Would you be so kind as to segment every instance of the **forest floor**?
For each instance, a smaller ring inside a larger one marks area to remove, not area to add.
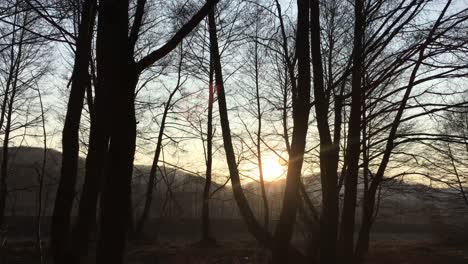
[[[267,263],[269,257],[267,252],[258,247],[255,243],[249,242],[222,242],[218,247],[210,248],[203,248],[188,244],[172,244],[168,243],[159,245],[143,245],[129,250],[128,255],[128,264],[151,264],[156,263],[181,264],[185,263],[202,264],[226,263],[227,264],[260,264]],[[366,262],[368,264],[468,264],[468,245],[444,245],[421,241],[391,241],[374,241],[371,248],[370,253]]]
[[[436,243],[428,241],[403,241],[394,240],[390,241],[373,241],[367,261],[368,264],[449,264],[468,264],[468,245],[464,244]]]
[[[150,243],[130,243],[128,247],[126,259],[125,263],[130,264],[252,264],[260,264],[267,263],[269,257],[267,252],[261,248],[256,243],[249,241],[223,241],[214,247],[203,247],[195,243],[172,242]],[[443,244],[426,241],[389,240],[385,241],[373,241],[370,252],[366,264],[468,264],[468,245],[452,245],[448,243]],[[39,263],[35,249],[32,243],[10,243],[7,253],[7,259],[0,260],[0,263],[17,264],[32,264]],[[90,258],[89,264],[94,263],[93,258]]]

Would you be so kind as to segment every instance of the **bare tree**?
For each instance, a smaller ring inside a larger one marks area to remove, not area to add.
[[[171,91],[167,100],[164,104],[164,108],[159,127],[159,130],[153,159],[149,176],[149,179],[146,192],[146,196],[143,211],[138,221],[136,226],[135,233],[136,237],[140,237],[142,233],[145,223],[148,219],[150,211],[153,198],[153,191],[155,187],[156,181],[156,176],[158,168],[158,164],[162,148],[166,122],[169,112],[174,106],[175,102],[173,101],[174,97],[179,90],[183,83],[182,76],[182,65],[184,56],[181,42],[180,47],[179,62],[177,68],[177,82],[173,90]]]
[[[135,91],[140,73],[173,50],[198,24],[206,15],[217,1],[209,1],[180,28],[175,35],[161,47],[153,51],[136,62],[134,60],[135,45],[138,39],[141,23],[139,19],[134,20],[129,39],[127,25],[129,24],[128,9],[128,1],[102,1],[99,15],[98,36],[97,43],[107,48],[98,49],[98,72],[99,84],[110,91],[110,109],[113,114],[109,123],[110,138],[109,149],[109,168],[104,177],[104,187],[102,197],[101,230],[98,245],[97,262],[105,262],[122,263],[127,229],[130,218],[129,212],[122,214],[121,208],[131,208],[130,199],[130,190],[132,175],[136,136],[136,125],[134,101]],[[140,1],[139,5],[142,13],[146,1]],[[116,74],[120,78],[115,78]]]
[[[77,176],[79,148],[79,140],[78,136],[84,97],[86,89],[90,85],[89,62],[91,57],[92,37],[96,8],[96,1],[92,0],[84,0],[76,40],[76,48],[71,83],[70,93],[62,136],[62,161],[61,174],[57,191],[51,227],[51,245],[55,263],[65,262],[69,259],[65,256],[69,250],[70,230],[70,222],[71,212],[75,195],[75,188]]]
[[[205,155],[206,163],[205,184],[203,192],[202,219],[202,243],[210,245],[215,241],[211,233],[211,228],[209,210],[209,206],[211,194],[212,171],[213,155],[213,115],[214,95],[215,91],[214,80],[214,74],[213,55],[210,54],[209,78],[208,89],[208,107],[207,120],[206,151]]]
[[[37,88],[39,103],[40,104],[43,138],[43,155],[41,167],[40,171],[37,169],[38,177],[38,184],[39,182],[38,191],[36,221],[36,245],[40,259],[40,264],[44,263],[44,256],[42,244],[41,231],[42,220],[43,202],[44,176],[46,176],[47,154],[47,134],[45,118],[45,112],[41,92],[39,88]]]
[[[15,143],[19,130],[26,130],[40,122],[40,116],[31,113],[34,107],[33,101],[37,98],[33,93],[35,83],[39,82],[44,77],[48,70],[48,60],[44,60],[42,56],[46,56],[45,48],[47,43],[42,40],[31,41],[29,29],[37,22],[37,17],[29,11],[24,8],[24,3],[20,1],[16,1],[14,7],[15,11],[6,26],[12,29],[2,41],[4,43],[9,43],[9,49],[0,54],[2,69],[0,73],[1,79],[0,83],[2,90],[2,101],[0,117],[0,123],[3,135],[2,160],[0,172],[0,221],[3,226],[4,222],[8,191],[7,184],[7,179],[10,172],[9,166],[10,158],[9,150],[11,145]],[[7,30],[7,28],[2,28],[2,31]]]

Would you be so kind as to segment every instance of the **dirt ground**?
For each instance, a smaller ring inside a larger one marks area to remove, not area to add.
[[[443,244],[431,242],[417,241],[402,241],[394,240],[392,241],[377,241],[372,244],[370,253],[367,259],[367,264],[448,264],[468,264],[468,244],[455,244],[445,243]]]
[[[229,264],[260,264],[267,263],[269,256],[267,252],[258,247],[255,243],[249,242],[222,242],[218,247],[206,249],[192,244],[176,244],[166,243],[158,245],[141,245],[129,250],[127,259],[129,264],[151,264],[155,263],[168,264],[181,264],[185,263],[204,264],[224,263]],[[373,243],[370,253],[367,259],[366,263],[373,264],[468,264],[468,245],[445,245],[422,241],[408,241],[391,240],[387,241],[377,241]]]
[[[128,247],[126,259],[126,263],[131,264],[260,264],[267,263],[269,258],[268,252],[258,247],[255,242],[243,241],[221,241],[214,247],[206,248],[194,243],[171,242],[149,243],[131,243]],[[385,241],[374,241],[366,262],[368,264],[468,264],[468,245],[437,244],[433,242],[425,241],[414,241],[389,240]],[[6,259],[0,259],[0,264],[31,264],[39,263],[35,249],[32,243],[23,242],[9,245]],[[89,264],[94,263],[93,257],[89,257]]]

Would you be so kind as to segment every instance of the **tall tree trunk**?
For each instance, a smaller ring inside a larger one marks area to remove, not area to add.
[[[68,249],[70,232],[70,221],[73,204],[73,200],[75,196],[75,189],[78,165],[79,141],[78,135],[85,91],[88,84],[89,86],[89,76],[88,71],[91,48],[92,31],[94,23],[95,0],[84,0],[81,17],[81,21],[78,30],[74,67],[72,75],[72,81],[70,93],[62,136],[62,163],[59,183],[56,196],[51,228],[51,246],[55,263],[66,263],[65,254]]]
[[[329,104],[328,98],[325,91],[324,82],[323,66],[321,50],[320,25],[320,8],[318,0],[311,0],[310,11],[311,53],[312,57],[315,109],[320,142],[320,167],[322,190],[322,210],[320,222],[320,263],[336,263],[336,250],[338,218],[338,203],[337,172],[339,157],[339,142],[333,142],[332,139],[328,122]]]
[[[109,169],[104,176],[104,186],[101,201],[101,221],[97,255],[97,263],[122,263],[130,217],[129,212],[131,197],[131,184],[136,136],[136,126],[134,102],[135,90],[139,75],[135,69],[128,36],[128,0],[104,0],[100,2],[99,17],[99,30],[101,30],[101,43],[104,48],[99,50],[97,56],[101,59],[97,69],[101,74],[99,83],[105,91],[109,89],[110,93],[110,109],[113,114],[110,118]]]
[[[208,14],[209,22],[210,44],[211,46],[210,51],[213,56],[213,63],[215,72],[216,88],[218,95],[218,102],[221,124],[225,152],[233,190],[234,198],[239,208],[240,213],[249,231],[261,245],[271,250],[275,249],[272,236],[257,220],[249,205],[242,188],[231,137],[223,77],[218,45],[214,11],[212,11]],[[304,259],[303,255],[296,249],[287,243],[281,250],[286,251],[286,255],[291,263],[302,263]],[[302,165],[302,162],[293,162],[295,172],[301,171],[299,164]],[[292,192],[290,198],[298,200],[299,196],[297,190],[296,193]],[[280,238],[283,238],[283,229],[280,233]],[[300,135],[299,137],[292,141],[300,141]],[[304,100],[310,99],[308,94]],[[301,104],[300,109],[303,109],[305,106]],[[298,149],[296,153],[300,151],[299,142]],[[292,214],[285,214],[289,218]],[[310,108],[310,104],[305,107]]]
[[[92,96],[88,95],[90,110],[91,122],[89,138],[88,151],[85,165],[86,171],[80,199],[79,208],[76,224],[73,229],[71,247],[73,254],[72,263],[81,263],[83,258],[88,254],[89,241],[96,222],[97,204],[102,182],[108,148],[109,136],[106,130],[109,115],[107,102],[108,100],[107,95],[108,91],[103,91],[104,87],[100,86],[98,81],[95,85],[95,98],[93,102]],[[102,48],[98,42],[98,49]],[[87,93],[91,93],[90,88]]]
[[[122,263],[128,227],[132,222],[130,213],[131,205],[131,186],[136,137],[136,124],[134,100],[136,87],[138,82],[139,74],[146,68],[172,51],[182,40],[188,34],[193,30],[218,0],[210,0],[165,44],[136,63],[133,59],[134,45],[138,37],[139,22],[134,24],[131,30],[130,38],[128,37],[129,19],[128,14],[129,0],[103,0],[100,4],[99,21],[99,30],[102,30],[102,50],[98,50],[101,61],[100,65],[102,78],[99,85],[102,85],[104,90],[110,89],[110,98],[112,115],[110,122],[109,162],[108,169],[104,176],[104,186],[101,201],[101,230],[98,244],[97,263]],[[138,1],[139,8],[143,8],[145,1]]]
[[[301,176],[308,126],[310,107],[310,93],[311,89],[310,82],[311,78],[310,65],[310,61],[309,36],[308,32],[309,26],[309,0],[298,0],[298,21],[296,39],[296,52],[298,59],[298,77],[297,90],[294,94],[297,96],[293,98],[293,130],[286,182],[282,209],[275,233],[275,244],[273,254],[274,263],[286,263],[289,257],[288,246],[292,238],[298,205],[300,201],[299,190],[301,182]]]
[[[262,196],[264,216],[264,226],[266,230],[269,230],[269,210],[268,199],[266,191],[263,171],[263,167],[261,151],[262,121],[262,113],[260,96],[259,77],[259,61],[258,35],[258,23],[256,23],[256,31],[254,47],[254,51],[255,85],[256,98],[257,114],[257,138],[256,145],[257,157],[257,161],[259,173],[259,177]]]
[[[352,83],[351,100],[351,110],[348,128],[348,135],[346,155],[347,163],[345,178],[345,188],[343,209],[340,233],[341,251],[342,261],[346,260],[353,263],[354,238],[355,212],[357,196],[357,189],[359,166],[360,150],[361,118],[361,98],[362,92],[361,87],[363,60],[363,50],[364,28],[365,19],[363,11],[364,5],[364,0],[355,0],[355,7],[354,43],[353,54]]]
[[[263,245],[271,249],[272,236],[258,223],[249,205],[242,188],[235,155],[234,152],[230,130],[223,77],[219,51],[214,11],[212,9],[208,15],[209,23],[210,45],[210,51],[213,57],[213,62],[215,74],[215,80],[216,90],[218,94],[218,101],[220,117],[223,139],[227,162],[231,179],[234,197],[244,220],[250,233]]]
[[[39,88],[37,88],[39,100],[41,111],[41,115],[43,138],[43,157],[42,164],[40,172],[38,170],[38,181],[39,185],[38,190],[37,204],[36,223],[36,248],[38,252],[41,264],[44,263],[44,258],[42,245],[41,232],[42,217],[43,205],[43,190],[45,173],[47,161],[47,152],[48,154],[47,145],[47,133],[46,129],[44,109],[43,105],[42,96]]]
[[[212,178],[212,151],[213,129],[212,123],[213,119],[214,90],[214,79],[213,54],[210,54],[209,79],[209,93],[208,100],[207,133],[206,161],[205,185],[203,191],[202,218],[202,225],[201,229],[202,233],[202,243],[211,244],[214,240],[211,233],[211,226],[209,213],[210,191],[211,184]]]

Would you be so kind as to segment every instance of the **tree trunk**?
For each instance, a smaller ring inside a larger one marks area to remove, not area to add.
[[[100,2],[99,25],[98,30],[102,30],[102,50],[98,50],[101,61],[98,66],[102,68],[102,84],[104,90],[110,89],[111,115],[108,172],[105,173],[104,186],[101,201],[101,230],[98,244],[97,263],[122,263],[128,227],[132,222],[130,213],[131,205],[131,186],[136,137],[136,123],[134,103],[135,90],[140,73],[146,68],[172,51],[182,40],[185,36],[193,30],[218,0],[209,1],[164,45],[136,63],[133,59],[133,50],[138,34],[138,25],[134,25],[132,39],[128,38],[129,19],[128,14],[129,1],[123,0],[104,0]],[[140,1],[139,5],[144,5],[144,1]]]
[[[273,258],[275,263],[284,263],[288,262],[289,256],[288,250],[283,250],[289,246],[293,233],[298,206],[300,201],[299,190],[301,182],[301,176],[308,126],[310,107],[310,94],[311,88],[310,83],[311,77],[310,69],[309,36],[308,32],[309,26],[309,0],[298,0],[298,20],[296,42],[296,52],[298,59],[298,79],[296,95],[293,99],[293,130],[286,182],[282,209],[275,233],[275,244],[273,252]]]
[[[233,191],[234,197],[244,220],[250,233],[263,245],[269,248],[271,248],[272,237],[259,223],[256,219],[243,192],[234,152],[230,130],[225,94],[224,83],[222,73],[222,69],[219,52],[215,19],[214,12],[212,9],[208,15],[209,23],[210,45],[210,51],[213,57],[213,62],[215,74],[215,80],[216,90],[218,94],[218,101],[221,124],[224,145]]]
[[[328,112],[329,103],[325,91],[323,76],[323,67],[321,50],[320,45],[320,9],[318,0],[311,0],[310,13],[311,50],[313,70],[313,76],[316,115],[320,141],[320,167],[322,190],[322,210],[320,224],[320,263],[336,263],[336,257],[337,227],[338,223],[338,203],[337,172],[339,157],[339,142],[332,142],[328,120]]]
[[[360,153],[361,115],[361,80],[363,75],[362,71],[363,61],[363,49],[364,27],[365,20],[363,12],[364,4],[364,0],[355,0],[355,7],[354,43],[353,54],[352,84],[351,99],[351,110],[348,131],[348,135],[346,155],[347,163],[345,178],[345,187],[344,200],[340,233],[341,251],[342,261],[346,260],[353,263],[354,238],[355,216],[356,203]]]
[[[211,244],[215,241],[211,235],[211,226],[209,213],[210,191],[211,184],[212,178],[212,151],[213,129],[212,125],[213,117],[214,90],[214,79],[213,54],[210,54],[209,81],[208,113],[207,128],[207,138],[206,161],[206,175],[205,184],[203,192],[202,219],[202,229],[201,227],[202,235],[202,243]]]
[[[256,25],[256,33],[255,37],[256,37],[254,54],[255,72],[255,87],[256,93],[257,115],[257,139],[256,143],[257,157],[257,161],[259,173],[259,177],[262,196],[264,216],[264,226],[266,230],[269,230],[269,210],[268,199],[265,187],[261,150],[262,121],[262,113],[260,101],[259,78],[259,73],[258,40],[258,22]]]
[[[91,123],[88,148],[85,167],[86,169],[85,177],[81,195],[77,220],[73,230],[71,248],[73,252],[73,260],[76,263],[81,263],[83,258],[88,254],[88,249],[90,237],[96,223],[96,218],[97,204],[102,182],[108,148],[108,142],[109,140],[106,122],[107,122],[109,115],[107,107],[107,103],[106,92],[102,90],[103,87],[99,86],[99,81],[95,86],[95,99],[92,103],[94,111],[90,111],[91,117]]]
[[[38,87],[38,94],[40,105],[41,111],[41,115],[43,138],[43,158],[40,173],[38,169],[38,182],[39,184],[37,202],[36,225],[36,249],[38,252],[41,264],[44,263],[44,258],[42,245],[41,232],[42,217],[43,205],[43,194],[44,180],[47,161],[47,136],[45,120],[44,110],[41,92]]]
[[[91,46],[92,32],[94,21],[95,0],[85,0],[83,5],[76,46],[75,62],[72,77],[72,81],[69,99],[62,136],[62,162],[60,178],[56,196],[51,228],[51,246],[55,263],[66,263],[65,255],[68,250],[71,212],[75,195],[75,187],[77,175],[79,144],[79,138],[78,138],[81,114],[86,86],[89,85],[89,78],[88,69],[91,52]]]
[[[134,103],[134,92],[138,79],[138,75],[135,69],[128,36],[128,1],[122,0],[104,0],[100,3],[99,16],[99,30],[101,30],[101,43],[103,48],[98,50],[97,56],[99,57],[98,70],[101,74],[99,83],[105,91],[110,90],[110,110],[112,114],[110,118],[109,168],[105,175],[103,191],[101,201],[101,221],[97,255],[97,263],[123,263],[123,258],[130,216],[129,212],[131,197],[131,185],[136,135],[136,125]]]

